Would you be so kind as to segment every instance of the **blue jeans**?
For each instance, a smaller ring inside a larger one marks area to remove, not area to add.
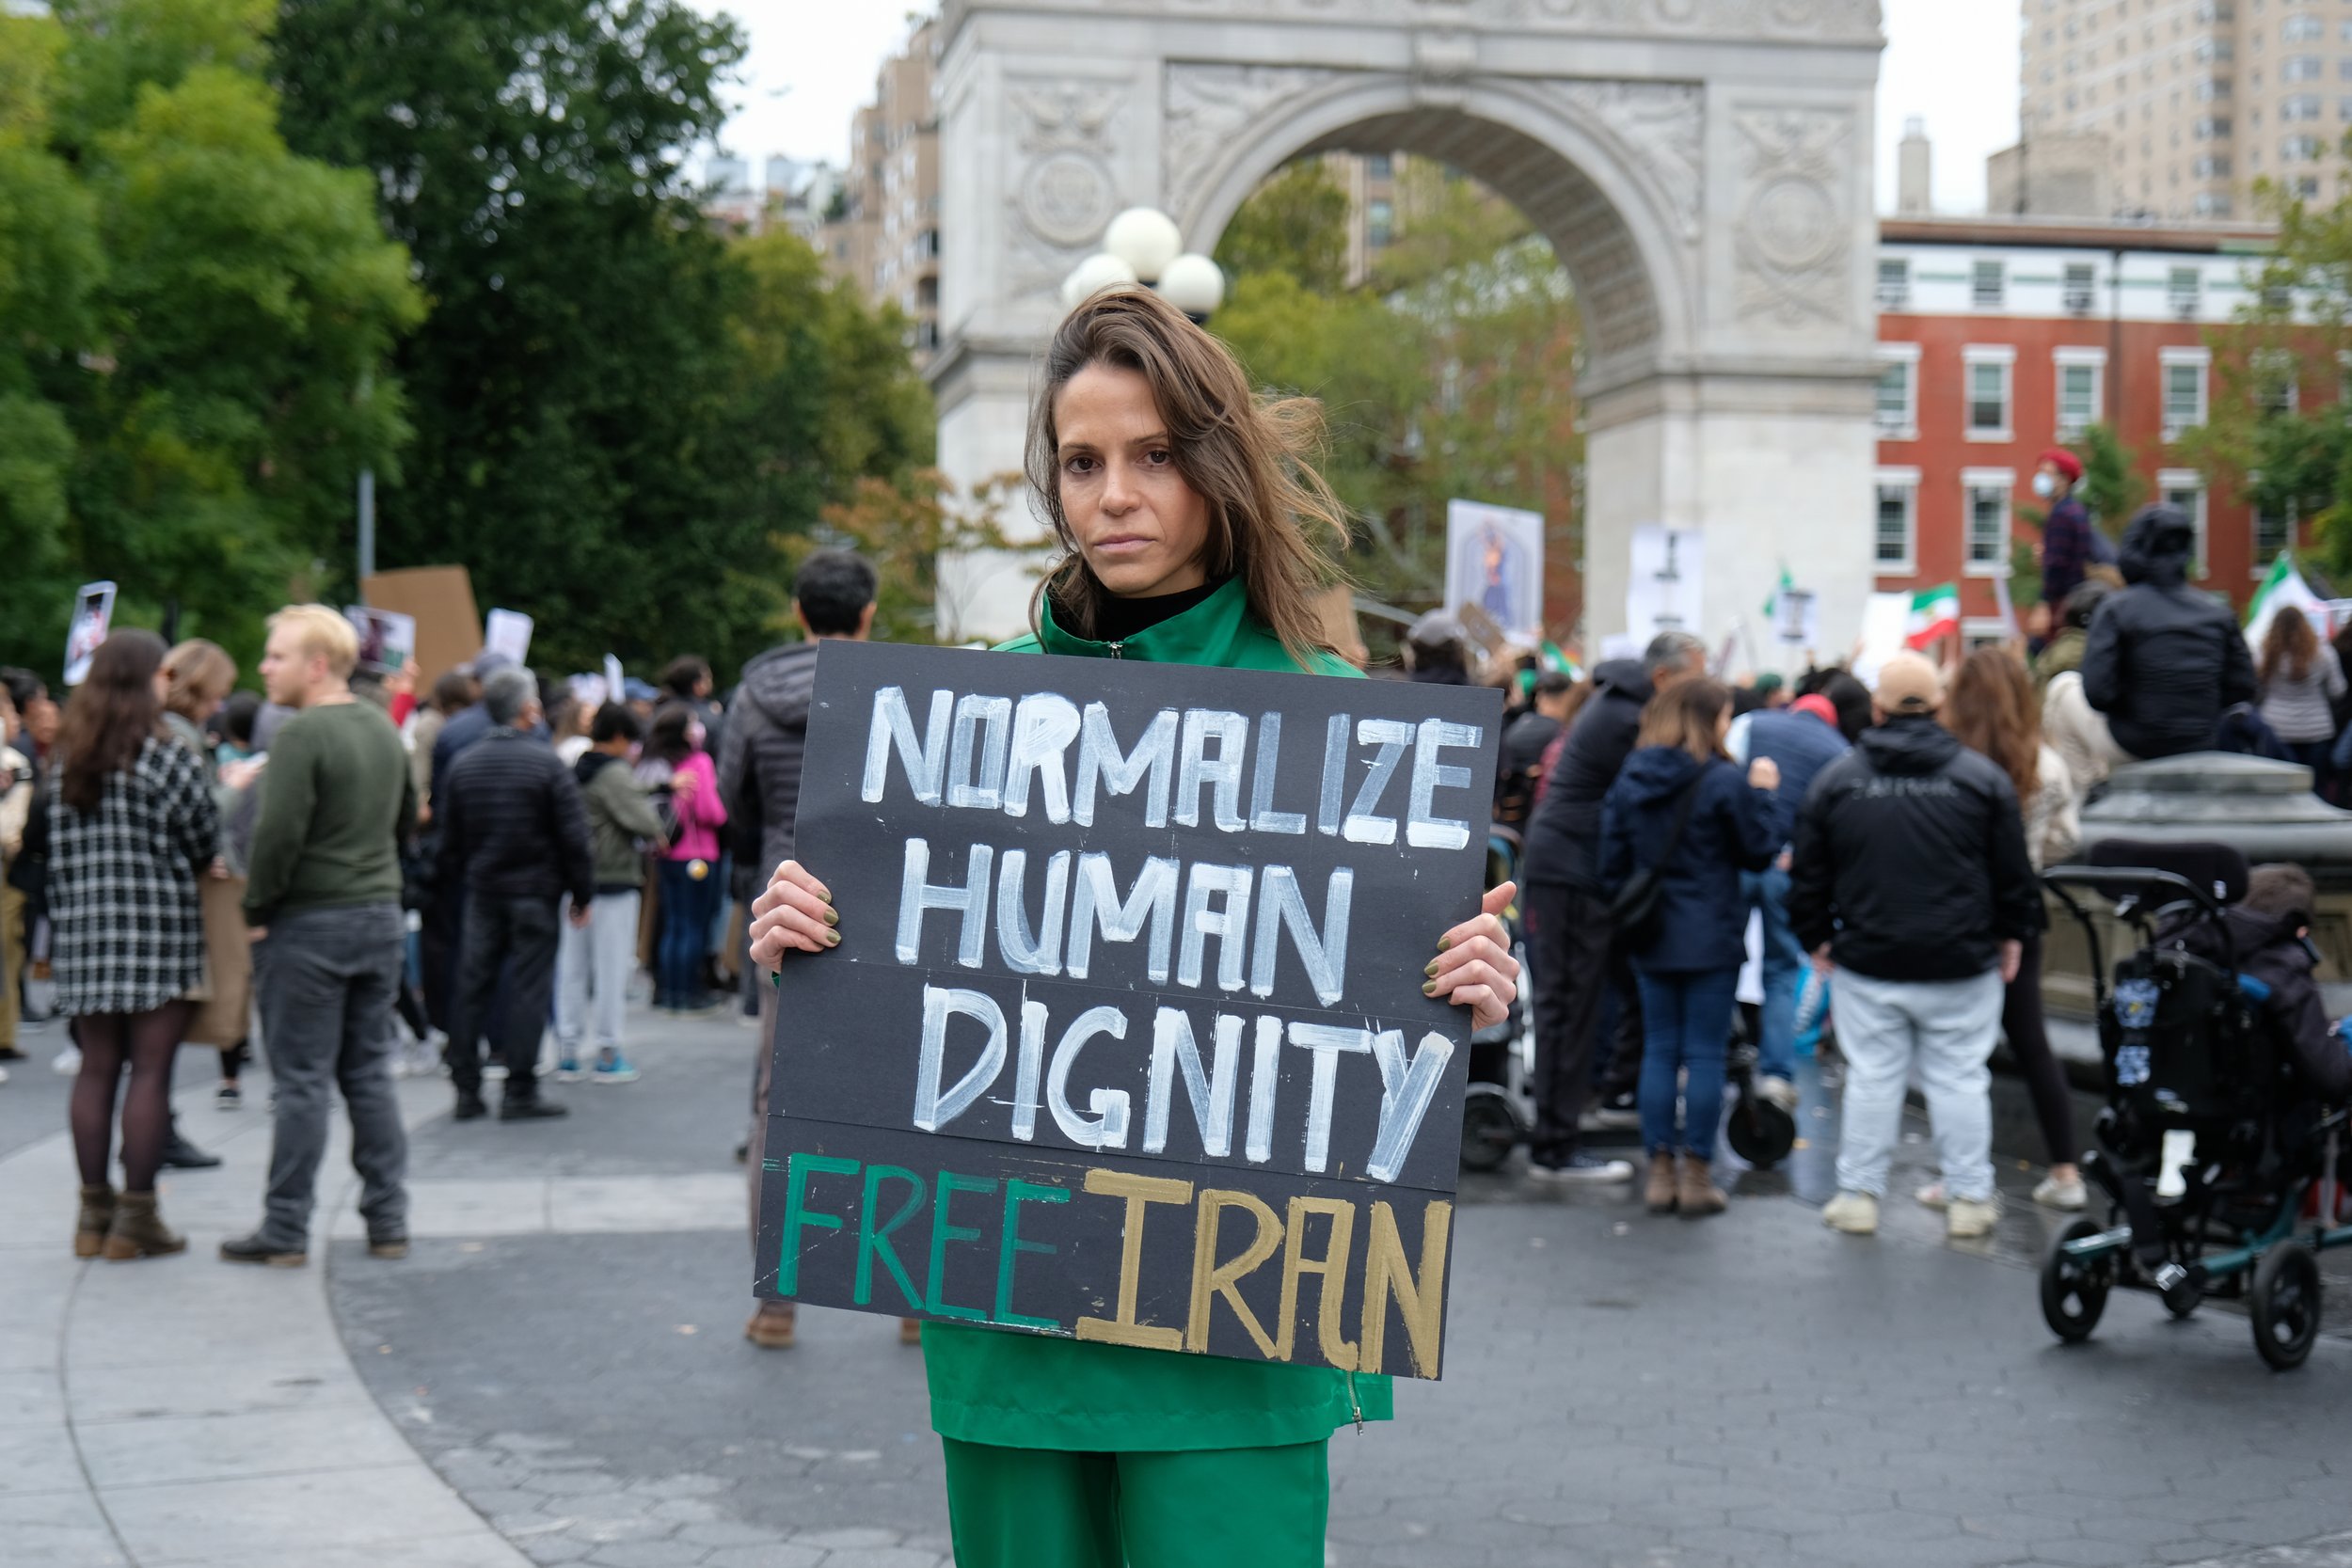
[[[1760,1076],[1793,1079],[1795,1068],[1795,1007],[1801,976],[1808,960],[1787,917],[1789,875],[1775,864],[1760,872],[1742,872],[1742,895],[1761,915],[1761,963],[1763,994],[1757,1071]]]
[[[1711,1162],[1723,1110],[1726,1049],[1736,1000],[1737,967],[1671,974],[1636,972],[1644,1013],[1645,1047],[1638,1099],[1645,1147],[1651,1154],[1680,1149]],[[1681,1135],[1677,1136],[1677,1075],[1687,1069],[1687,1082],[1679,1089],[1685,1114]]]
[[[706,875],[699,880],[691,876],[689,861],[664,860],[660,863],[660,923],[656,967],[657,1005],[676,1007],[698,1006],[706,1002],[702,975],[713,914],[722,885],[715,862],[705,862]]]

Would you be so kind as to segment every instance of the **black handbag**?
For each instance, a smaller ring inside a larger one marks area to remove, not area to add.
[[[1683,836],[1706,775],[1705,768],[1684,789],[1670,833],[1657,866],[1638,865],[1610,901],[1609,915],[1618,939],[1628,949],[1646,948],[1658,939],[1663,900],[1662,868],[1671,862]]]

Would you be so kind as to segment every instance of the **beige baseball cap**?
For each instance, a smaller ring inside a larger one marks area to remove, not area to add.
[[[1920,654],[1905,651],[1887,659],[1879,672],[1874,696],[1881,709],[1887,714],[1924,714],[1937,711],[1943,697],[1942,678],[1935,666]]]

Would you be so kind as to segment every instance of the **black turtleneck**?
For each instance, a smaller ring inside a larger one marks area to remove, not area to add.
[[[1201,604],[1223,585],[1220,581],[1209,581],[1196,588],[1168,594],[1141,597],[1120,597],[1106,594],[1098,601],[1093,628],[1093,641],[1110,642],[1122,641]]]

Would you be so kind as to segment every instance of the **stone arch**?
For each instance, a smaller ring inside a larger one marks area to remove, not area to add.
[[[1583,300],[1590,357],[1586,388],[1597,391],[1687,359],[1695,333],[1696,290],[1690,258],[1699,212],[1700,89],[1690,84],[1474,82],[1435,103],[1409,77],[1231,66],[1170,71],[1163,186],[1190,245],[1208,251],[1256,184],[1288,160],[1325,151],[1406,151],[1452,164],[1512,202],[1552,245]],[[1184,166],[1205,151],[1208,166],[1196,172]],[[1248,118],[1228,128],[1246,105]]]

